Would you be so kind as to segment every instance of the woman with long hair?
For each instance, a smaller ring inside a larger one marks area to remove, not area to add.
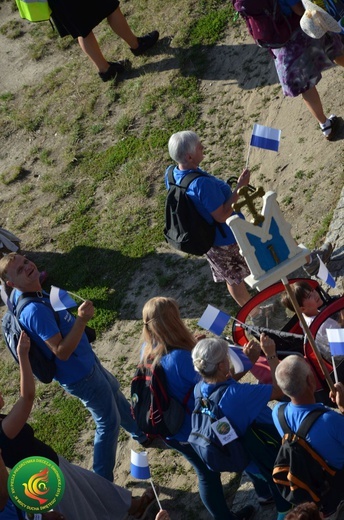
[[[166,375],[169,395],[182,403],[187,399],[187,411],[182,425],[177,434],[165,440],[166,444],[182,454],[190,463],[196,472],[199,483],[199,490],[202,501],[214,520],[247,520],[253,517],[254,511],[253,506],[248,506],[236,513],[231,512],[226,503],[221,481],[221,474],[209,470],[187,441],[191,430],[191,412],[194,407],[194,401],[193,388],[198,381],[199,377],[193,366],[191,352],[195,345],[197,340],[184,324],[180,316],[178,304],[174,299],[166,297],[155,297],[146,302],[143,308],[143,325],[142,340],[144,344],[142,356],[144,363],[151,362],[155,365],[160,364],[163,368]]]

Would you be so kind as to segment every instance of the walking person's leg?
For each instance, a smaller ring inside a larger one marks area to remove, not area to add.
[[[247,506],[237,513],[233,513],[228,507],[223,490],[221,479],[221,474],[210,470],[207,467],[193,449],[191,445],[187,443],[182,443],[173,440],[169,440],[165,443],[170,447],[181,453],[189,462],[195,470],[198,478],[199,486],[199,491],[202,502],[207,509],[214,520],[239,520],[237,519],[247,520],[253,517],[254,509],[252,506]]]
[[[94,441],[94,453],[93,468],[94,472],[113,482],[113,470],[115,465],[117,444],[121,418],[117,406],[116,400],[113,394],[113,390],[108,380],[104,375],[99,361],[97,359],[94,368],[92,372],[89,376],[74,384],[68,385],[62,385],[66,391],[80,399],[84,405],[91,413],[96,425],[96,429]],[[117,382],[117,390],[120,384]]]

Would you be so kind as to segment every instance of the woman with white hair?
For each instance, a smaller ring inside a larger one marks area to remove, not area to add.
[[[187,410],[193,410],[194,406],[193,388],[199,379],[197,372],[193,368],[191,353],[196,342],[195,338],[182,321],[177,303],[174,299],[165,297],[156,297],[147,301],[143,308],[143,324],[142,341],[144,345],[143,352],[143,363],[161,364],[165,372],[168,388],[168,394],[181,403],[187,406]],[[222,486],[220,473],[211,471],[196,453],[188,442],[188,438],[191,431],[191,414],[186,412],[183,424],[178,432],[172,437],[168,437],[165,441],[167,445],[182,454],[192,465],[198,477],[200,498],[214,520],[251,520],[255,510],[252,506],[246,506],[240,511],[235,513],[231,512],[227,505]],[[246,349],[247,355],[252,347]]]
[[[283,395],[275,380],[275,370],[279,363],[276,353],[275,342],[263,333],[260,338],[260,345],[269,364],[273,381],[273,385],[240,383],[235,380],[232,375],[227,342],[221,339],[203,339],[197,343],[192,352],[192,358],[195,369],[202,376],[203,381],[198,384],[194,394],[200,393],[203,399],[211,398],[212,393],[223,384],[226,388],[218,404],[223,414],[228,420],[238,436],[242,441],[249,456],[252,461],[245,470],[252,479],[256,487],[257,478],[264,477],[274,499],[279,513],[278,520],[283,518],[286,511],[290,510],[290,504],[282,498],[272,480],[272,467],[275,456],[271,456],[271,462],[263,454],[256,451],[256,444],[253,448],[250,427],[256,424],[265,425],[271,434],[278,442],[278,435],[273,426],[272,412],[267,403],[272,400],[281,399]]]
[[[215,243],[206,254],[212,273],[215,282],[226,282],[228,291],[238,304],[242,306],[250,299],[250,295],[244,283],[244,278],[249,275],[249,270],[245,261],[239,252],[239,248],[232,232],[226,222],[227,218],[233,214],[232,204],[238,200],[238,190],[249,183],[250,174],[248,170],[244,169],[238,180],[236,188],[233,193],[228,183],[219,179],[200,169],[199,165],[203,158],[203,147],[197,134],[192,131],[181,131],[172,135],[169,140],[168,147],[170,156],[177,164],[173,171],[174,182],[179,186],[185,176],[192,172],[199,172],[200,176],[193,180],[187,188],[186,193],[191,200],[202,217],[210,224],[215,221],[220,225],[216,227]],[[168,175],[166,170],[165,179],[166,187],[169,188]]]

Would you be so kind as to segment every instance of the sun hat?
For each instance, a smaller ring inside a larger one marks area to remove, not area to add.
[[[309,0],[302,0],[305,11],[300,21],[300,27],[306,34],[312,38],[319,39],[327,32],[333,32],[337,33],[341,32],[338,22],[332,17],[323,9]]]

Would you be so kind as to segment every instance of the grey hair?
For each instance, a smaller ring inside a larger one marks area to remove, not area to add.
[[[195,370],[205,377],[210,377],[216,374],[218,364],[228,358],[228,344],[225,340],[219,339],[209,339],[203,339],[198,342],[192,351],[192,358]]]
[[[184,162],[187,154],[192,154],[195,150],[197,145],[200,141],[199,137],[195,132],[191,131],[181,131],[172,135],[169,140],[168,145],[169,154],[172,159],[179,164]]]
[[[289,397],[296,397],[302,394],[307,389],[307,376],[313,376],[312,370],[305,360],[299,356],[295,355],[290,355],[280,362],[276,370],[275,375],[277,383],[285,395]]]

